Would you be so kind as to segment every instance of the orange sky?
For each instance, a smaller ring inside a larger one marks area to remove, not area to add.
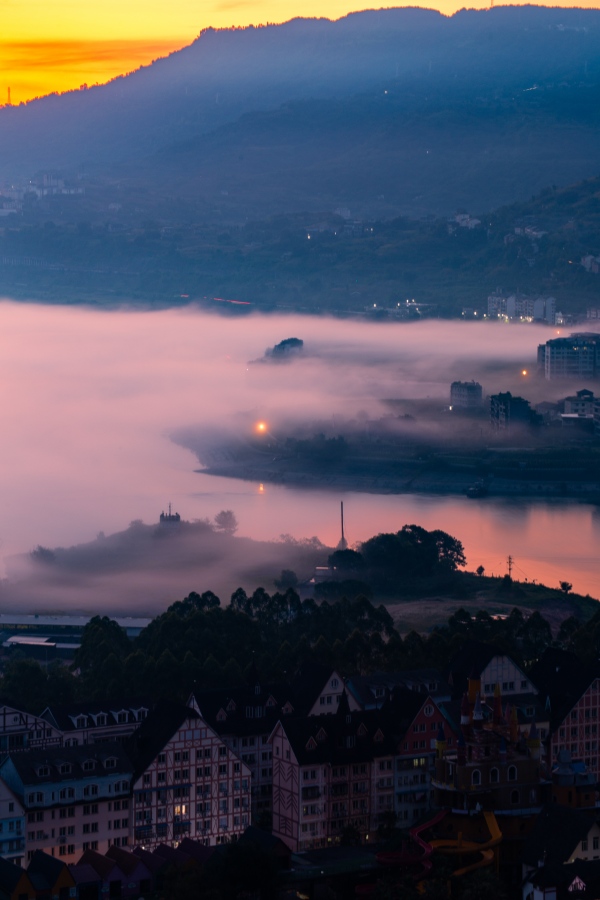
[[[5,103],[10,86],[12,103],[17,103],[54,91],[63,91],[104,81],[136,68],[191,42],[203,28],[285,21],[297,15],[336,18],[369,5],[362,0],[306,0],[301,4],[287,0],[206,0],[202,4],[191,0],[95,0],[0,0],[1,18],[0,59],[0,103]],[[433,7],[448,15],[465,5],[457,0],[436,0],[410,4]],[[558,5],[594,8],[598,4],[589,0],[564,0]],[[488,0],[474,0],[470,5],[480,9],[489,5]]]

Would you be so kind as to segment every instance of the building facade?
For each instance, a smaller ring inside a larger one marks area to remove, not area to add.
[[[134,842],[150,850],[162,843],[172,844],[193,835],[207,845],[212,846],[236,840],[250,823],[251,789],[251,770],[204,720],[197,707],[165,704],[156,708],[133,737],[130,746],[135,766],[131,815]]]
[[[105,852],[116,835],[128,841],[130,824],[129,807],[132,773],[132,764],[122,745],[115,743],[107,743],[88,747],[51,748],[10,755],[0,764],[0,778],[18,798],[26,816],[25,833],[26,859],[30,859],[37,849],[68,862],[74,862],[84,849],[92,849]]]

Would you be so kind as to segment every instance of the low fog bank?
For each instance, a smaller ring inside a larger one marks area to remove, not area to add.
[[[259,585],[271,592],[283,569],[291,569],[302,580],[312,576],[315,565],[324,565],[331,550],[315,539],[298,542],[286,535],[276,542],[261,542],[217,532],[206,522],[182,522],[178,525],[147,525],[135,520],[126,531],[108,536],[101,535],[92,542],[67,548],[37,548],[33,553],[11,557],[7,562],[7,578],[0,582],[0,606],[4,612],[29,610],[37,612],[63,611],[107,614],[156,615],[194,590],[200,593],[211,589],[226,606],[234,590],[241,586],[250,593]]]
[[[314,534],[331,540],[317,504],[311,515],[295,516],[292,494],[278,507],[276,523],[265,505],[262,516],[248,503],[238,510],[235,500],[223,495],[217,479],[202,490],[193,454],[173,441],[193,432],[199,444],[213,441],[214,434],[254,441],[256,423],[263,420],[275,441],[280,429],[295,428],[300,437],[324,426],[334,436],[341,422],[363,423],[391,415],[389,399],[447,403],[452,379],[480,379],[486,393],[509,389],[534,401],[564,395],[564,389],[521,374],[523,368],[534,371],[537,344],[555,334],[546,327],[427,320],[414,323],[376,323],[305,316],[252,316],[226,318],[190,308],[155,312],[105,311],[0,302],[0,379],[4,416],[4,439],[0,448],[0,546],[4,560],[42,545],[52,547],[89,543],[100,532],[122,532],[133,518],[153,523],[170,500],[187,520],[201,519],[231,507],[238,515],[241,535],[270,540],[285,531],[299,538]],[[3,584],[4,602],[29,608],[121,608],[125,603],[133,609],[151,608],[195,589],[235,588],[240,580],[256,585],[253,566],[268,563],[273,578],[283,566],[254,548],[246,561],[230,575],[226,556],[207,560],[196,551],[194,562],[173,565],[152,551],[135,578],[118,569],[119,550],[106,566],[46,568],[16,584]],[[286,365],[249,365],[268,348],[293,335],[304,341],[306,355]],[[207,567],[193,580],[194,565]]]

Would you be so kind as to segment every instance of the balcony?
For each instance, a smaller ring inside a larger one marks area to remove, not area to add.
[[[301,794],[302,800],[318,799],[321,795],[320,787],[316,786],[302,788]]]

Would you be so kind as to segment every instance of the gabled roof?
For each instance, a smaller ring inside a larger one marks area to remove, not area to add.
[[[201,717],[193,708],[183,705],[162,700],[152,711],[142,724],[126,743],[127,750],[133,761],[135,779],[144,772],[175,734],[185,721],[190,720],[197,722],[202,721]]]
[[[90,866],[104,882],[108,881],[110,876],[117,874],[123,874],[122,871],[115,860],[107,857],[94,850],[85,850],[78,863],[79,866],[84,865]]]
[[[596,669],[585,666],[575,654],[558,648],[547,648],[532,668],[530,674],[531,679],[540,692],[540,696],[545,702],[548,697],[550,715],[552,724],[557,724],[579,699],[583,695],[598,673]]]
[[[33,855],[28,865],[27,870],[28,874],[37,890],[52,890],[59,879],[66,871],[69,878],[71,878],[68,867],[64,862],[40,850],[36,850]]]
[[[158,874],[160,871],[166,867],[167,862],[164,858],[156,856],[155,854],[141,847],[137,846],[132,850],[133,855],[139,858],[154,875]]]
[[[141,709],[151,710],[153,703],[147,698],[112,698],[108,700],[71,703],[46,707],[40,716],[63,732],[67,733],[78,729],[76,722],[77,718],[84,716],[88,719],[86,727],[96,727],[93,717],[103,713],[107,715],[109,725],[118,725],[113,713],[126,711],[128,715],[128,724],[138,723],[136,713]]]
[[[95,883],[101,883],[102,879],[95,870],[93,867],[88,864],[78,864],[74,865],[70,865],[69,870],[74,880],[76,885],[81,885]]]
[[[10,861],[0,858],[0,891],[4,892],[11,895],[17,887],[21,879],[24,875],[28,878],[27,873],[23,868]]]
[[[596,897],[600,895],[600,860],[585,860],[577,859],[568,865],[562,865],[550,862],[527,877],[527,881],[537,887],[549,889],[556,888],[556,900],[564,900],[582,897]],[[582,882],[585,888],[579,887]]]
[[[540,861],[545,859],[562,864],[567,862],[581,840],[585,839],[598,817],[596,810],[573,809],[554,803],[545,805],[536,820],[532,831],[525,842],[523,850],[523,862],[538,867]]]
[[[130,878],[137,870],[141,870],[141,877],[146,877],[152,874],[141,858],[122,848],[112,845],[105,854],[107,858],[112,859],[126,876]]]
[[[204,864],[213,854],[216,848],[205,845],[186,836],[179,844],[179,849],[183,852],[192,857],[200,864]]]
[[[319,716],[298,718],[292,717],[280,719],[280,723],[292,747],[294,754],[300,765],[323,764],[330,763],[334,765],[367,762],[379,757],[395,754],[398,740],[419,710],[423,702],[423,695],[403,690],[400,695],[388,700],[381,709],[350,712],[345,691],[336,713],[326,717]]]
[[[435,699],[438,695],[445,697],[450,697],[450,687],[441,671],[433,668],[423,668],[393,672],[377,672],[364,676],[351,676],[347,682],[347,689],[363,708],[373,708],[381,705],[388,693],[393,692],[399,688],[420,692],[424,699],[427,694]]]
[[[480,676],[487,666],[495,656],[508,656],[508,654],[493,645],[471,639],[467,639],[459,650],[451,660],[447,669],[447,677],[452,686],[454,696],[461,696],[467,688],[468,678],[474,674]]]
[[[303,664],[295,674],[291,685],[296,702],[294,710],[296,715],[306,715],[314,705],[329,680],[337,672],[330,666],[310,661]],[[338,679],[343,683],[341,676],[337,674]]]
[[[196,859],[190,854],[185,852],[179,848],[175,848],[163,843],[162,843],[157,846],[153,852],[154,855],[159,857],[171,864],[179,866],[185,866],[191,863],[196,863]]]
[[[234,735],[240,737],[247,735],[255,735],[258,731],[270,732],[282,714],[283,707],[288,700],[295,706],[291,690],[286,683],[262,683],[257,681],[253,686],[247,684],[234,688],[210,690],[195,692],[194,697],[198,708],[202,716],[218,734]],[[257,709],[263,714],[257,716]]]
[[[26,753],[14,753],[4,760],[0,769],[11,761],[24,787],[58,783],[79,778],[101,777],[109,775],[122,774],[132,775],[132,763],[122,744],[118,742],[108,742],[74,747],[51,747],[30,750]],[[90,761],[95,761],[96,769],[88,771],[82,767]],[[114,765],[106,768],[106,760],[114,760]],[[65,771],[69,766],[71,771]]]

